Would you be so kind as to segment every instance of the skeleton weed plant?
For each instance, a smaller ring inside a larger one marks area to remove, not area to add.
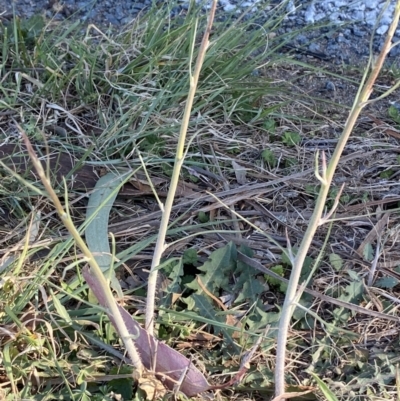
[[[400,0],[398,0],[395,9],[392,22],[383,47],[378,57],[374,57],[371,50],[368,64],[360,84],[359,89],[343,131],[331,159],[328,165],[324,154],[322,154],[322,164],[320,173],[318,152],[316,156],[315,174],[322,185],[307,229],[296,256],[291,258],[292,270],[279,324],[279,330],[276,356],[275,387],[276,397],[281,400],[287,396],[285,389],[285,356],[290,320],[303,291],[298,289],[301,270],[315,234],[319,226],[325,224],[332,214],[337,205],[336,201],[331,211],[323,215],[328,194],[334,174],[344,149],[356,122],[363,108],[370,103],[379,100],[388,95],[400,86],[400,81],[378,98],[369,100],[375,82],[381,70],[386,57],[392,47],[392,40],[399,21],[400,11]],[[341,197],[339,192],[337,200]]]

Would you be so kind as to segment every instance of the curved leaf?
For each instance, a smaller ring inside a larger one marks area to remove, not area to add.
[[[108,273],[111,281],[111,285],[121,299],[123,296],[121,287],[115,275],[114,271],[110,271],[112,264],[112,258],[108,236],[108,224],[110,212],[117,195],[120,188],[129,177],[128,175],[117,175],[113,173],[108,173],[99,179],[95,186],[93,193],[90,195],[86,215],[86,221],[89,221],[85,231],[85,236],[86,242],[90,250],[93,254],[99,266],[104,273]]]
[[[173,389],[177,382],[184,376],[180,389],[188,397],[194,396],[202,392],[209,390],[210,386],[204,376],[195,366],[192,362],[178,352],[167,345],[157,340],[138,324],[124,308],[118,305],[121,314],[128,330],[134,339],[135,345],[140,355],[143,365],[148,369],[154,370],[155,373],[169,389]],[[103,289],[96,280],[96,277],[91,274],[88,268],[83,268],[83,274],[84,278],[98,300],[100,305],[108,309]],[[117,330],[114,319],[112,314],[108,313],[108,317]]]

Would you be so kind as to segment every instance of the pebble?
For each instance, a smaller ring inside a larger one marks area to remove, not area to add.
[[[119,20],[116,18],[114,14],[106,13],[105,15],[107,22],[111,23],[112,24],[117,25],[119,24]]]
[[[321,51],[320,46],[316,43],[311,43],[308,48],[310,52],[315,53],[321,53]]]
[[[298,34],[300,35],[297,35],[295,40],[296,40],[299,45],[304,45],[308,40],[307,36],[303,34]]]
[[[325,85],[325,89],[329,91],[335,91],[335,86],[333,82],[329,81],[327,81]]]

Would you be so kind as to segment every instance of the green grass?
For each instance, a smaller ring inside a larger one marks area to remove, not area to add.
[[[316,179],[313,175],[314,143],[337,139],[336,129],[343,124],[350,104],[311,93],[301,80],[318,80],[321,74],[354,88],[359,78],[357,71],[342,77],[340,68],[306,64],[280,52],[282,45],[298,33],[266,39],[266,33],[278,29],[282,17],[279,13],[255,30],[257,20],[216,22],[201,75],[188,132],[190,144],[167,239],[172,245],[164,255],[162,273],[165,278],[156,328],[160,339],[194,360],[213,384],[226,383],[239,368],[241,356],[252,348],[267,326],[271,326],[243,381],[234,390],[235,399],[265,399],[272,394],[276,329],[286,286],[263,275],[241,261],[238,251],[255,258],[255,249],[263,264],[287,278],[290,270],[286,255],[286,228],[294,247],[301,241],[315,198]],[[0,142],[18,146],[17,152],[1,160],[12,168],[11,157],[24,153],[14,120],[23,126],[40,155],[65,153],[78,165],[92,166],[99,176],[111,171],[119,174],[138,169],[112,206],[109,229],[115,237],[115,269],[125,292],[124,306],[142,324],[146,279],[157,234],[160,212],[140,161],[140,153],[157,194],[163,202],[173,164],[175,148],[189,85],[190,50],[195,40],[195,58],[206,17],[193,9],[172,21],[166,8],[155,8],[119,33],[34,19],[1,27],[2,43],[0,73]],[[4,167],[0,168],[0,269],[1,275],[0,312],[0,385],[5,399],[111,400],[110,392],[123,393],[124,399],[145,399],[143,388],[135,394],[122,343],[102,309],[95,304],[81,275],[81,254],[54,212],[40,182],[29,171],[18,170],[19,180]],[[304,295],[300,302],[310,313],[298,308],[293,319],[292,335],[289,340],[287,380],[293,391],[301,391],[303,386],[316,385],[315,376],[329,386],[320,388],[333,399],[394,399],[397,395],[397,323],[352,312]],[[321,227],[301,276],[306,280],[316,262],[319,267],[310,280],[313,289],[332,297],[396,316],[396,305],[387,296],[396,297],[398,281],[377,281],[381,292],[372,294],[364,289],[362,281],[376,250],[377,240],[364,244],[364,256],[353,253],[382,216],[369,202],[381,200],[397,186],[390,176],[398,170],[397,145],[385,132],[358,126],[349,146],[370,153],[366,175],[355,179],[355,171],[365,171],[357,158],[342,164],[341,177],[348,182],[332,229]],[[71,187],[75,171],[67,176],[68,191],[54,181],[54,186],[82,235],[86,226],[87,192]],[[392,213],[390,230],[383,231],[380,240],[389,260],[396,260],[397,199],[388,204]],[[206,195],[209,189],[274,238],[262,236]],[[223,308],[199,287],[195,274],[215,297],[230,296],[232,303]],[[240,185],[232,160],[245,168],[245,183]],[[381,343],[371,344],[378,332],[386,333]],[[301,399],[325,399],[318,391]],[[321,261],[317,257],[327,237],[327,245]],[[236,226],[242,230],[242,236],[232,232]],[[232,398],[230,392],[221,394],[222,399]],[[354,237],[354,246],[342,240]]]

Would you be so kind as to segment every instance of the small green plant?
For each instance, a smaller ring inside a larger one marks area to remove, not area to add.
[[[290,131],[286,131],[283,136],[282,138],[282,142],[288,146],[294,146],[299,145],[301,141],[301,137],[299,133]]]
[[[379,176],[380,176],[381,179],[390,179],[390,178],[394,173],[395,172],[391,169],[387,169],[389,170],[385,170],[381,172]]]
[[[275,120],[271,118],[268,118],[264,120],[263,124],[263,128],[270,134],[274,134],[276,131],[276,122]]]
[[[298,165],[298,159],[293,157],[287,157],[284,162],[285,168],[289,169]]]
[[[318,196],[319,191],[320,187],[319,185],[306,184],[304,190],[305,188],[305,192],[310,196],[314,197],[314,198]]]
[[[205,223],[209,222],[209,215],[206,213],[202,211],[201,210],[198,214],[198,219],[200,223]]]
[[[392,105],[391,105],[388,110],[388,115],[398,124],[400,124],[400,112],[398,108]]]
[[[282,281],[267,275],[264,276],[266,280],[271,286],[278,287],[280,292],[285,293],[287,288],[287,284],[282,282]],[[284,269],[283,265],[276,265],[272,267],[271,266],[271,271],[277,274],[282,277],[284,277]]]
[[[199,32],[206,27],[206,17],[190,8],[186,14],[174,19],[161,8],[147,12],[123,32],[103,32],[91,25],[82,36],[66,24],[45,26],[42,31],[24,27],[25,21],[14,20],[2,33],[1,83],[2,145],[12,143],[8,166],[14,165],[17,156],[28,157],[17,136],[9,135],[11,118],[20,121],[43,164],[65,152],[68,158],[95,175],[96,184],[74,188],[82,175],[71,173],[54,190],[95,257],[84,257],[48,204],[47,190],[27,168],[21,168],[19,182],[8,170],[0,174],[0,247],[8,256],[0,258],[2,276],[0,302],[2,374],[8,377],[7,399],[71,399],[108,401],[122,395],[124,399],[147,400],[143,389],[133,391],[135,383],[128,354],[121,353],[122,339],[113,325],[108,305],[99,305],[85,283],[88,261],[104,260],[106,284],[129,310],[122,320],[132,322],[136,330],[125,341],[137,341],[143,321],[149,257],[158,238],[157,231],[174,168],[175,148],[191,81],[193,60],[198,54]],[[321,230],[306,253],[296,247],[301,240],[308,241],[314,233],[305,230],[311,206],[320,191],[326,196],[323,211],[330,210],[338,197],[341,204],[358,206],[377,199],[372,186],[348,186],[343,195],[337,187],[328,190],[331,167],[320,157],[322,168],[316,170],[317,186],[310,176],[310,148],[302,143],[300,128],[306,127],[307,140],[324,140],[327,133],[319,128],[325,108],[318,102],[318,117],[307,103],[305,110],[290,107],[293,100],[301,107],[301,99],[285,83],[278,89],[262,76],[252,76],[252,71],[267,59],[277,64],[297,63],[276,51],[290,36],[280,35],[265,48],[265,32],[272,32],[279,25],[269,21],[259,30],[254,24],[258,17],[218,23],[213,29],[190,116],[185,151],[186,161],[219,175],[209,180],[231,208],[203,212],[215,207],[195,176],[184,170],[179,176],[179,196],[174,202],[159,264],[158,305],[154,320],[160,347],[173,347],[188,356],[195,350],[194,364],[200,363],[207,372],[227,375],[226,383],[239,367],[239,358],[259,341],[255,363],[247,360],[243,384],[261,398],[270,397],[275,367],[275,347],[278,338],[278,362],[284,348],[291,366],[283,370],[288,391],[302,391],[292,378],[299,372],[303,384],[313,384],[305,374],[315,373],[337,391],[336,383],[352,383],[351,391],[393,399],[387,391],[396,380],[397,342],[374,344],[373,352],[357,353],[376,326],[369,324],[369,331],[360,328],[367,319],[358,319],[358,312],[368,301],[369,313],[396,321],[397,311],[392,301],[379,296],[378,289],[396,292],[400,283],[380,271],[373,284],[374,300],[365,289],[363,274],[379,251],[369,243],[358,256],[366,262],[359,268],[345,269],[345,252],[352,252],[347,241],[327,241],[319,255],[320,240],[326,232],[326,220],[341,232],[342,216],[325,215],[317,222]],[[301,265],[297,298],[288,299],[289,305],[297,305],[290,322],[293,334],[285,348],[281,343],[286,331],[276,329],[287,317],[281,301],[286,293],[289,297],[293,286],[280,281]],[[360,228],[356,218],[346,228],[346,238],[351,229],[359,233],[355,243],[372,228],[369,214]],[[246,186],[242,188],[231,166],[233,158],[246,167]],[[265,233],[250,224],[265,210],[268,225]],[[230,220],[239,209],[252,217],[242,225]],[[112,197],[103,184],[108,172],[114,172]],[[238,248],[233,243],[249,243],[257,246],[257,256],[245,247]],[[322,302],[313,302],[311,293],[300,295],[303,283]],[[333,111],[328,118],[341,124],[343,114]],[[32,311],[40,317],[32,331],[29,322]],[[321,72],[320,68],[299,66],[306,73]],[[281,245],[292,242],[293,247],[280,256]],[[44,386],[33,387],[30,378],[33,374]],[[355,399],[343,385],[342,399]],[[395,124],[400,124],[398,112],[389,111]],[[279,220],[286,213],[298,220]],[[379,141],[371,147],[379,152],[383,145]],[[355,141],[373,134],[362,131]],[[328,400],[329,389],[319,386]],[[108,245],[96,248],[91,240]],[[96,224],[92,227],[90,211],[94,213]],[[395,227],[395,216],[391,209],[391,224]],[[93,204],[98,189],[101,200]],[[265,66],[266,76],[275,71]],[[126,176],[125,186],[117,179]],[[25,240],[26,252],[19,252]],[[331,102],[329,111],[339,107]],[[137,150],[144,158],[140,165]],[[348,302],[343,307],[333,301]]]
[[[264,149],[261,154],[262,158],[268,165],[271,169],[276,167],[277,161],[276,156],[275,158],[274,152],[268,149]]]

